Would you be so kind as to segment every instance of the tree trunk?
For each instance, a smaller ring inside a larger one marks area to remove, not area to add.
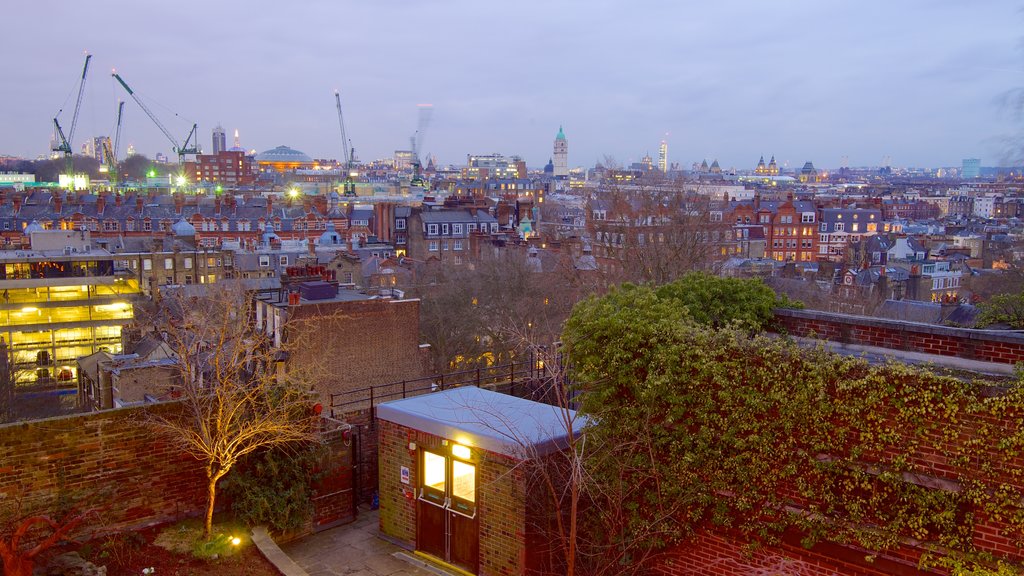
[[[214,511],[216,495],[216,484],[220,477],[215,475],[209,477],[208,490],[208,503],[205,518],[204,531],[206,540],[210,539],[212,531],[212,520]]]

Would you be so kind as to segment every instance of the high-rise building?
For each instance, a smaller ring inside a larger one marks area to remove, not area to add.
[[[668,145],[666,140],[662,140],[659,146],[658,161],[658,170],[664,173],[668,172],[667,153]]]
[[[133,144],[129,144],[127,148],[127,153],[126,151],[127,157],[129,157],[135,155],[136,155],[136,150]]]
[[[226,143],[226,134],[224,128],[218,124],[213,130],[212,135],[213,155],[216,155],[223,151],[227,150]]]
[[[553,157],[554,169],[553,173],[555,177],[566,177],[569,175],[568,166],[568,143],[561,126],[555,139],[554,144]]]
[[[90,147],[91,151],[91,156],[101,163],[101,165],[108,164],[107,159],[106,150],[110,149],[112,154],[112,145],[110,137],[106,136],[97,136],[92,139],[92,143]]]
[[[980,177],[980,173],[981,163],[980,159],[974,158],[969,159],[962,159],[961,179],[975,179]]]

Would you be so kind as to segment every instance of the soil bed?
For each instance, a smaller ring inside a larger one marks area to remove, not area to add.
[[[173,551],[154,542],[160,534],[175,529],[173,525],[162,525],[131,533],[118,534],[90,541],[80,546],[78,550],[82,557],[98,566],[106,566],[108,576],[141,576],[146,568],[152,568],[152,576],[281,576],[280,572],[263,556],[249,538],[245,538],[235,553],[209,560],[194,557],[191,552]]]

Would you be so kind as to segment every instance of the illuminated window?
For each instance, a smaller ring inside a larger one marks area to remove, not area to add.
[[[193,261],[191,257],[186,257],[184,260],[184,268],[187,269],[192,269],[193,263]]]
[[[423,486],[442,492],[446,491],[446,459],[442,456],[426,451],[423,454]]]
[[[143,262],[143,270],[147,271],[152,270],[152,260],[150,259],[144,259]]]
[[[164,266],[165,270],[169,270],[173,269],[173,259],[171,258],[165,258],[164,261]]]
[[[471,503],[475,501],[475,466],[458,460],[453,460],[452,465],[452,496]]]

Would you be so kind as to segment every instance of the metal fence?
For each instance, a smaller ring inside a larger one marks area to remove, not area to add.
[[[485,388],[516,396],[531,396],[535,390],[537,384],[551,376],[543,361],[536,360],[532,354],[528,360],[427,376],[419,378],[372,386],[330,395],[330,412],[332,417],[340,417],[347,413],[369,409],[372,417],[375,407],[381,402],[439,391],[462,386],[473,386]]]

